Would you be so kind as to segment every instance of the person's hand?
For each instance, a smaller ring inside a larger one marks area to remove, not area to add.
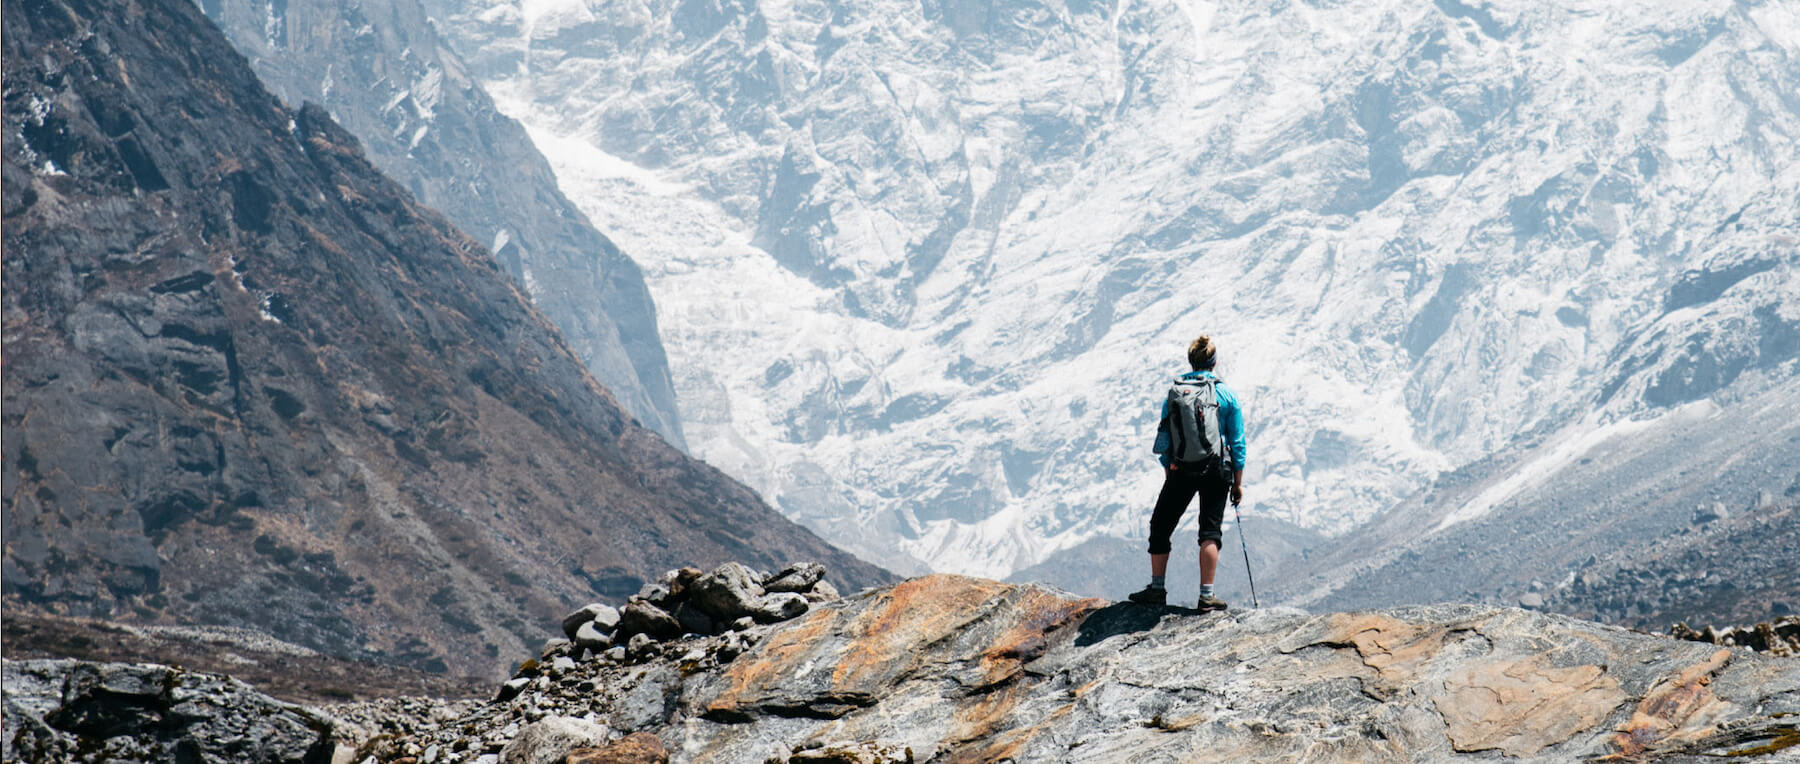
[[[1241,485],[1234,484],[1231,488],[1230,493],[1230,500],[1234,507],[1240,504],[1243,493]]]
[[[1170,463],[1167,467],[1167,471],[1173,472],[1178,470],[1178,466],[1174,463]]]

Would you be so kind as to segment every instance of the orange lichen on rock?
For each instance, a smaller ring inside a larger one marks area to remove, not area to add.
[[[784,673],[792,669],[796,655],[813,648],[822,636],[831,632],[839,619],[841,611],[830,609],[816,609],[807,614],[792,625],[773,634],[756,650],[731,663],[723,674],[729,683],[729,688],[705,705],[708,712],[729,711],[753,704],[779,682]]]
[[[1729,716],[1732,704],[1717,697],[1709,688],[1713,677],[1731,661],[1732,650],[1722,649],[1712,654],[1706,661],[1690,666],[1659,682],[1640,701],[1631,718],[1611,741],[1616,751],[1608,759],[1629,759],[1670,744],[1694,742],[1704,738],[1716,731],[1719,721]]]
[[[943,760],[947,762],[989,762],[1026,760],[1022,754],[1026,744],[1041,734],[1055,730],[1074,708],[1073,703],[1060,705],[1046,715],[1024,726],[1009,728],[1009,722],[1018,722],[1015,711],[1034,691],[1027,685],[1020,682],[980,697],[978,702],[959,709],[955,716],[949,733],[944,740]]]
[[[846,635],[851,641],[850,648],[839,660],[832,676],[836,687],[877,686],[906,666],[912,665],[927,648],[960,631],[963,625],[977,618],[986,610],[984,604],[1013,587],[996,581],[945,574],[938,574],[905,581],[880,595],[876,604],[846,626]]]
[[[1032,589],[1015,606],[1023,612],[1023,617],[998,637],[982,655],[982,685],[990,685],[1009,679],[1019,671],[1022,665],[1042,655],[1050,646],[1050,636],[1079,621],[1088,614],[1106,605],[1106,601],[1093,598],[1073,600],[1042,590]]]
[[[1543,655],[1517,660],[1489,660],[1463,666],[1444,680],[1445,694],[1433,700],[1446,725],[1454,749],[1463,752],[1497,749],[1510,756],[1527,756],[1564,741],[1606,719],[1627,697],[1617,682],[1599,666],[1583,665],[1561,668],[1548,665]]]

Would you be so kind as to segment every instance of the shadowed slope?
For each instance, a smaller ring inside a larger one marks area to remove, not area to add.
[[[494,674],[543,635],[568,602],[630,594],[644,578],[678,563],[736,559],[771,568],[791,558],[825,561],[849,590],[884,580],[885,573],[839,552],[768,509],[751,491],[682,454],[626,416],[482,248],[373,169],[353,139],[317,108],[285,111],[193,4],[179,0],[29,0],[5,4],[4,591],[9,605],[136,621],[246,625],[333,656],[390,659],[428,670]]]

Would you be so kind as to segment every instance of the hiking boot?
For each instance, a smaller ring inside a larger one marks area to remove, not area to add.
[[[1225,610],[1229,607],[1226,602],[1214,596],[1206,595],[1201,595],[1198,600],[1195,609],[1202,612],[1221,611]]]
[[[1166,588],[1151,586],[1147,586],[1142,590],[1128,595],[1128,600],[1134,603],[1150,605],[1166,605],[1167,593]]]

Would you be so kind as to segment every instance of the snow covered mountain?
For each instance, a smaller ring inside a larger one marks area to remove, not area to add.
[[[1148,452],[1157,402],[1194,334],[1219,338],[1223,373],[1248,401],[1251,453],[1247,510],[1341,533],[1450,470],[1502,453],[1525,436],[1576,439],[1625,419],[1660,418],[1686,401],[1718,395],[1747,373],[1765,381],[1796,374],[1794,263],[1777,244],[1735,256],[1717,236],[1761,209],[1779,217],[1800,184],[1800,7],[1779,2],[1591,2],[1351,0],[1343,3],[735,0],[427,0],[436,25],[505,112],[526,124],[577,205],[646,268],[690,446],[826,537],[889,567],[1003,575],[1095,538],[1139,538],[1158,479]]]

